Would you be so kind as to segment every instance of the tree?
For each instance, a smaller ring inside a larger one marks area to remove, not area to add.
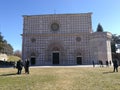
[[[116,44],[120,44],[120,35],[113,34],[112,37],[111,44],[111,48],[113,53],[117,53],[116,52],[117,49]]]
[[[97,32],[103,32],[103,29],[101,25],[100,26],[100,22],[97,27]]]
[[[3,36],[1,35],[1,31],[0,34],[0,42],[4,41],[3,40]]]
[[[117,58],[119,62],[119,66],[120,64],[120,53],[116,53],[116,51],[118,48],[117,49],[116,44],[120,44],[120,35],[113,34],[112,37],[111,44],[112,56],[113,59]]]
[[[0,53],[3,48],[3,36],[1,35],[1,31],[0,34]]]
[[[20,50],[16,50],[15,52],[14,50],[14,56],[17,56],[21,58],[22,55]]]
[[[13,47],[8,43],[7,42],[4,38],[3,40],[3,36],[1,35],[1,31],[0,33],[0,53],[6,53],[8,55],[12,55],[13,53]]]

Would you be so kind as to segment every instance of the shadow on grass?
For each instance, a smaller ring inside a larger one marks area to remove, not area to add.
[[[109,71],[107,72],[103,72],[103,74],[107,74],[114,73],[113,71]]]
[[[7,76],[18,75],[17,73],[12,73],[8,74],[1,74],[0,76]]]

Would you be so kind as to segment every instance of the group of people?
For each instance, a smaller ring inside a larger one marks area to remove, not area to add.
[[[29,60],[27,58],[23,64],[22,60],[17,61],[16,65],[17,71],[18,69],[17,74],[21,74],[21,72],[24,65],[25,71],[26,72],[24,73],[29,74]]]
[[[103,62],[102,60],[99,60],[98,65],[99,63],[100,67],[104,67]],[[106,67],[111,66],[111,61],[107,62],[109,61],[106,61]],[[93,67],[95,67],[95,63],[96,62],[92,61]]]
[[[25,72],[27,74],[29,74],[29,60],[27,58],[24,63],[25,64],[23,64],[22,60],[17,61],[16,67],[18,71],[17,70],[17,74],[21,74],[21,72],[24,65]],[[114,59],[113,62],[113,72],[116,72],[114,71],[118,72],[118,67],[119,65],[117,59]],[[95,64],[93,60],[92,64],[93,62],[93,67],[95,67]],[[108,62],[106,62],[106,65],[108,65]],[[103,63],[99,63],[102,65],[103,65]],[[111,61],[110,64],[111,66]]]
[[[113,62],[113,72],[118,72],[118,69],[119,63],[117,59],[114,59]],[[109,64],[111,67],[111,60],[110,62],[106,61],[106,65],[108,68]],[[102,61],[99,61],[100,67],[103,67],[103,65]],[[95,67],[95,65],[94,61],[92,61],[93,67]]]

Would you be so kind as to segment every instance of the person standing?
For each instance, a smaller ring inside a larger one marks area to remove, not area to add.
[[[113,62],[113,66],[114,68],[113,72],[116,72],[114,71],[118,72],[118,63],[116,58]]]
[[[106,67],[109,67],[109,64],[107,60],[106,63]]]
[[[93,67],[95,67],[95,63],[96,62],[92,61]]]
[[[25,73],[29,74],[29,60],[27,58],[25,61]]]
[[[18,62],[17,60],[17,64],[16,67],[18,71],[17,70],[17,74],[21,74],[22,69],[23,65],[22,61],[20,59]]]
[[[111,66],[111,61],[109,61],[109,65]]]

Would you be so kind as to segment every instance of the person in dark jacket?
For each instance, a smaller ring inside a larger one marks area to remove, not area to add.
[[[116,72],[114,71],[118,72],[118,63],[116,58],[113,62],[114,69],[113,72]]]
[[[92,61],[93,67],[95,67],[95,63],[96,62]]]
[[[17,74],[21,74],[22,69],[23,65],[22,61],[20,60],[18,61],[17,62],[16,68],[18,69]]]
[[[29,60],[27,58],[25,61],[25,73],[29,74]]]

